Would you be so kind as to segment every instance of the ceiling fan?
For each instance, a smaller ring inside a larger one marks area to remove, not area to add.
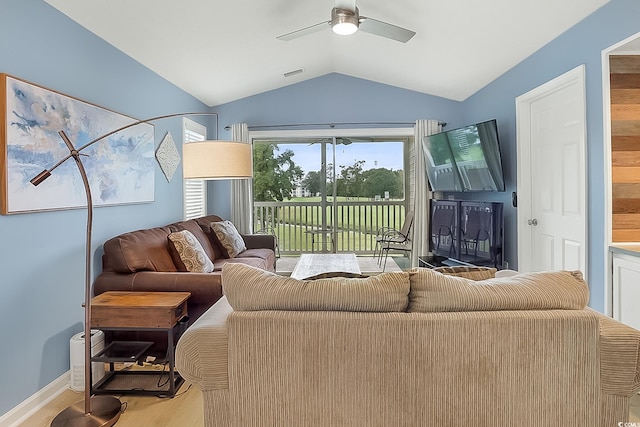
[[[335,6],[331,12],[331,20],[322,22],[278,36],[277,39],[287,41],[300,37],[325,29],[329,25],[336,34],[345,35],[353,34],[359,29],[368,33],[388,38],[405,43],[411,39],[416,33],[410,30],[388,23],[371,18],[359,15],[359,11],[355,4],[355,0],[335,0]]]

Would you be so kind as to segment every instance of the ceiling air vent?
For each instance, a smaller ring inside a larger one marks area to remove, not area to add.
[[[295,70],[284,73],[284,76],[285,78],[293,76],[299,74],[303,72],[303,69],[301,68],[296,70]]]

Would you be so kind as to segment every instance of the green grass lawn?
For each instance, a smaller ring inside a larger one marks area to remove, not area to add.
[[[352,202],[371,202],[368,198],[351,198],[339,197],[335,218],[333,216],[333,207],[331,199],[324,208],[326,213],[325,221],[328,227],[333,226],[337,231],[335,237],[338,251],[373,252],[375,244],[376,233],[382,227],[391,227],[399,230],[403,225],[405,214],[405,208],[401,205],[385,205],[371,204],[361,205],[341,204]],[[280,252],[311,252],[312,235],[307,230],[322,228],[322,208],[320,196],[308,198],[294,198],[290,200],[291,206],[286,203],[269,212],[270,217],[266,226],[272,228],[279,240]],[[260,218],[256,218],[256,230],[262,229]],[[316,235],[316,242],[322,239],[322,235]],[[319,249],[317,242],[315,249]],[[296,203],[306,203],[301,205]]]
[[[392,205],[362,205],[358,206],[350,205],[337,205],[336,218],[332,218],[333,208],[331,200],[325,208],[327,221],[330,224],[339,229],[357,230],[368,233],[375,233],[382,225],[399,229],[402,225],[405,215],[404,206]],[[311,198],[293,198],[290,202],[315,203],[309,206],[296,205],[280,208],[278,214],[279,223],[288,224],[305,225],[317,227],[321,225],[322,214],[319,196]],[[338,203],[349,202],[358,202],[359,200],[351,198],[338,197]],[[370,201],[364,198],[359,201]]]
[[[296,253],[312,251],[312,235],[306,231],[312,227],[291,225],[289,224],[278,224],[275,228],[275,234],[278,238],[280,252],[294,252]],[[337,251],[364,252],[372,252],[375,244],[375,234],[346,231],[347,232],[338,231],[335,235],[337,246]],[[318,251],[322,250],[322,239],[328,240],[330,236],[324,236],[316,234],[315,241],[314,250]],[[330,243],[327,240],[326,247],[327,251],[331,249]]]

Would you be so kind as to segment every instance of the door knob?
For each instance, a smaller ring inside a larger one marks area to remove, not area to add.
[[[528,225],[530,225],[537,226],[538,224],[538,220],[534,218],[535,219],[529,219],[528,221]]]

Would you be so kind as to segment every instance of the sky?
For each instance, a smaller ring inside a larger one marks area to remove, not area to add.
[[[395,170],[403,169],[403,148],[401,142],[354,142],[348,145],[338,144],[336,150],[336,163],[338,167],[342,165],[347,166],[353,165],[357,160],[364,160],[363,170],[378,168],[383,168]],[[305,175],[311,171],[319,171],[321,167],[320,163],[321,157],[321,144],[281,144],[278,144],[280,154],[287,149],[293,150],[294,154],[293,159],[296,165],[301,167]],[[329,147],[329,153],[327,156],[327,163],[333,163],[333,158]]]

